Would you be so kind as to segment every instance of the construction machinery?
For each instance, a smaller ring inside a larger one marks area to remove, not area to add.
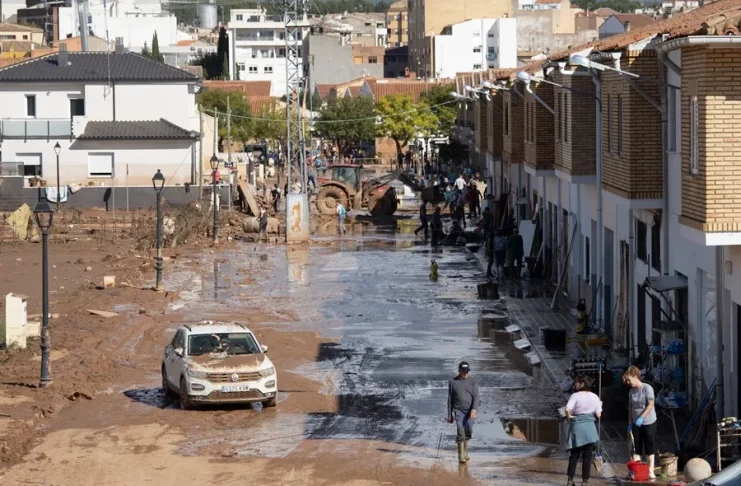
[[[328,167],[318,173],[316,204],[318,211],[323,214],[335,214],[338,202],[348,209],[366,208],[372,216],[389,216],[394,214],[397,209],[399,202],[394,188],[387,183],[393,180],[399,180],[417,192],[421,193],[424,201],[434,204],[440,201],[441,197],[438,186],[426,188],[418,183],[413,177],[402,171],[391,172],[382,176],[368,179],[364,178],[364,170],[362,165],[352,164],[336,164]]]

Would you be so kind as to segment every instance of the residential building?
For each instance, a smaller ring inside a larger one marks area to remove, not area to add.
[[[191,62],[205,55],[217,53],[217,45],[197,40],[181,40],[175,45],[160,46],[159,50],[163,57],[166,64],[177,67],[184,67],[190,65]]]
[[[598,25],[602,24],[602,20],[591,22],[582,20],[583,11],[577,8],[572,7],[568,0],[562,0],[559,9],[536,10],[532,9],[515,11],[511,16],[517,18],[517,51],[525,51],[533,53],[552,53],[567,49],[593,40],[598,38]]]
[[[337,36],[312,34],[305,38],[303,44],[303,57],[304,75],[308,78],[310,89],[315,90],[317,85],[322,85],[326,84],[337,85],[364,77],[382,78],[384,74],[384,58],[385,50],[381,47],[369,47],[345,44],[342,38]]]
[[[459,72],[466,72],[505,68],[512,68],[517,66],[517,51],[516,40],[517,36],[516,19],[512,18],[503,18],[499,19],[474,19],[454,24],[445,28],[440,35],[435,36],[433,40],[434,52],[434,60],[433,64],[435,77],[452,78]],[[421,74],[422,66],[419,59],[409,67]]]
[[[268,15],[264,9],[232,9],[228,28],[230,45],[230,80],[271,81],[271,96],[280,97],[286,95],[286,57],[287,53],[284,22],[281,16]],[[305,15],[298,23],[297,37],[300,45],[309,32],[309,20]],[[304,48],[299,45],[298,61],[300,70],[304,69],[302,65],[305,61]]]
[[[409,54],[409,50],[408,46],[404,46],[400,47],[392,47],[386,49],[384,57],[384,78],[394,78],[407,77],[410,75]]]
[[[487,135],[476,135],[475,149],[492,153],[481,172],[501,181],[502,193],[512,186],[508,206],[518,208],[518,220],[537,219],[546,274],[555,281],[565,281],[570,300],[585,299],[592,310],[593,326],[608,337],[612,348],[626,353],[631,360],[648,355],[644,379],[687,399],[691,411],[714,386],[719,394],[718,417],[741,413],[741,276],[741,218],[735,154],[741,139],[741,125],[733,120],[741,99],[741,76],[736,69],[741,53],[727,30],[741,21],[741,6],[735,0],[720,0],[685,15],[681,14],[551,55],[518,68],[530,76],[517,75],[518,69],[457,74],[460,109],[456,136],[466,142],[470,130],[487,129]],[[479,114],[502,96],[501,129],[495,129],[497,115],[483,122]],[[610,68],[591,70],[570,57],[577,54]],[[670,397],[664,392],[657,393],[658,408],[672,408]],[[502,130],[502,161],[497,165],[498,150],[491,139]],[[486,94],[485,81],[495,85],[487,98],[462,87],[468,85]],[[680,339],[682,346],[667,352],[667,343]]]
[[[26,5],[25,0],[0,0],[0,22],[17,22],[17,19],[16,15],[19,9],[23,9]]]
[[[410,63],[412,68],[417,70],[417,75],[421,77],[432,77],[441,66],[435,66],[434,37],[441,34],[446,27],[471,19],[489,18],[494,19],[500,18],[510,14],[512,10],[511,2],[507,0],[468,0],[464,1],[436,0],[408,0]]]
[[[226,91],[231,93],[240,94],[250,106],[252,113],[259,113],[272,105],[278,99],[271,95],[271,81],[231,81],[207,80],[203,82],[205,88],[211,90]]]
[[[31,57],[34,58],[57,52],[59,51],[59,45],[64,43],[68,52],[82,52],[82,39],[78,36],[76,37],[70,37],[61,41],[53,41],[46,47],[35,48],[31,53]],[[109,43],[104,39],[90,35],[88,38],[88,52],[106,52],[115,48],[115,46],[109,46]]]
[[[653,18],[647,15],[635,14],[615,14],[608,18],[599,26],[599,38],[602,39],[606,37],[623,33],[646,25],[654,22]]]
[[[34,202],[38,197],[37,190],[29,188],[32,183],[44,180],[47,186],[56,186],[57,176],[63,186],[76,185],[83,186],[71,199],[82,205],[103,205],[109,199],[111,187],[129,187],[131,207],[149,206],[153,200],[151,179],[158,168],[165,176],[168,187],[196,183],[198,168],[196,162],[199,123],[195,100],[198,78],[188,73],[125,51],[120,40],[112,53],[70,53],[61,46],[59,52],[0,69],[0,139],[2,150],[0,157],[3,167],[17,167],[18,176],[3,180],[3,205],[15,205],[20,201]],[[173,190],[167,199],[175,201],[186,197]],[[59,147],[59,173],[56,164],[55,144]],[[123,201],[124,193],[117,190],[119,201]]]
[[[562,0],[518,0],[518,10],[556,10],[561,8],[563,3]]]
[[[407,46],[409,35],[408,5],[406,0],[400,0],[391,4],[386,13],[386,19],[385,24],[387,31],[389,47],[396,47]]]
[[[345,13],[339,14],[328,14],[318,18],[314,18],[310,20],[313,33],[341,37],[343,43],[372,47],[384,47],[388,44],[385,20],[385,13]]]
[[[43,30],[35,27],[16,24],[0,23],[0,41],[30,42],[40,46],[45,42]]]

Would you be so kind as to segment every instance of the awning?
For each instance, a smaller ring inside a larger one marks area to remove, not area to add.
[[[682,276],[661,275],[663,276],[647,277],[644,283],[644,287],[649,288],[657,292],[661,293],[674,290],[686,289],[688,285],[688,277]]]

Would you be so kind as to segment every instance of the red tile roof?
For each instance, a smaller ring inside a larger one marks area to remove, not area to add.
[[[316,87],[317,92],[318,91],[319,95],[322,99],[323,100],[327,98],[330,94],[331,90],[337,86],[333,84],[317,84]]]
[[[424,80],[384,79],[375,80],[375,87],[371,86],[375,99],[378,100],[387,96],[398,95],[410,95],[414,101],[418,101],[421,95],[427,90],[436,85],[440,84],[447,85],[452,84],[452,80],[444,80],[436,82],[430,81],[426,83]]]
[[[271,81],[226,81],[208,80],[203,83],[206,88],[211,89],[234,92],[236,91],[243,92],[246,97],[269,97],[271,89]]]
[[[257,97],[251,97],[247,99],[251,109],[251,113],[255,114],[276,109],[278,102],[278,98],[267,96],[261,96]]]
[[[654,18],[647,15],[637,14],[616,14],[611,17],[615,17],[621,24],[625,25],[626,22],[630,22],[631,29],[633,29],[647,25],[655,22]]]

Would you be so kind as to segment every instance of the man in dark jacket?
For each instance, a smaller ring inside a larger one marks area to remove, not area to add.
[[[462,465],[469,460],[468,451],[468,443],[472,436],[473,427],[477,414],[477,407],[479,403],[479,389],[476,380],[469,377],[470,369],[469,364],[463,360],[458,366],[459,375],[449,382],[449,389],[447,409],[448,413],[448,423],[456,423],[457,431],[456,439],[459,461]]]
[[[420,206],[419,215],[421,224],[414,232],[416,236],[420,230],[424,230],[425,240],[429,237],[428,223],[427,216],[426,203],[422,202]]]
[[[268,239],[267,237],[268,217],[267,212],[265,209],[261,209],[261,214],[259,218],[259,232],[258,241],[263,241],[263,238],[267,243]]]
[[[523,262],[524,250],[523,238],[519,233],[517,228],[514,228],[512,234],[509,238],[507,244],[507,249],[509,256],[509,265],[513,274],[511,275],[514,280],[519,279]]]
[[[431,246],[437,246],[439,241],[440,237],[444,235],[443,230],[443,226],[441,216],[441,210],[439,206],[437,206],[432,217],[431,222],[432,237],[431,242]]]

